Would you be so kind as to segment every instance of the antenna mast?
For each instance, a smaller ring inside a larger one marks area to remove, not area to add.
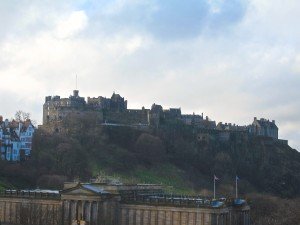
[[[77,77],[77,73],[76,76],[76,91],[77,89],[77,82],[78,78]]]

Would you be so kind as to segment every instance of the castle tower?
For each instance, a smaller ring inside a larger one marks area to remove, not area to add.
[[[79,97],[79,90],[73,90],[73,96],[75,97]]]
[[[44,126],[48,126],[51,130],[59,130],[60,123],[62,122],[65,117],[75,110],[81,110],[85,108],[86,104],[86,102],[84,98],[79,96],[79,90],[73,90],[73,95],[69,96],[69,98],[60,98],[60,96],[52,96],[54,97],[49,96],[45,97],[45,102],[43,106],[43,124]]]

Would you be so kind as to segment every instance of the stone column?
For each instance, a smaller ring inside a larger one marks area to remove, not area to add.
[[[67,221],[67,224],[71,224],[71,202],[69,201],[65,201],[66,206],[65,207],[65,213],[64,211],[65,215],[65,219],[67,219],[64,221]]]
[[[99,216],[100,212],[99,214],[99,202],[96,202],[95,217],[95,225],[100,225]]]
[[[56,206],[52,205],[52,224],[55,225],[55,218],[57,215],[56,214],[55,207]]]
[[[150,221],[151,225],[157,225],[156,222],[157,217],[156,216],[156,211],[152,210],[150,210]]]
[[[140,212],[140,225],[144,225],[144,211],[143,208]]]
[[[78,218],[78,201],[75,201],[74,199],[73,204],[74,204],[72,208],[72,210],[74,210],[72,214],[73,216],[72,220],[77,220]]]
[[[143,216],[143,225],[150,225],[150,214],[149,216],[150,212],[150,211],[146,209],[145,211],[144,209]]]
[[[92,206],[92,202],[89,201],[85,203],[88,204],[87,207],[87,220],[89,223],[90,225],[91,220],[91,216]]]
[[[211,225],[211,214],[209,213],[205,213],[204,216],[204,225]]]
[[[76,219],[77,214],[76,212],[77,208],[76,203],[74,200],[71,200],[70,203],[70,222],[71,222]]]
[[[86,207],[87,202],[85,201],[79,201],[78,204],[78,217],[76,217],[80,220],[86,220],[86,216],[87,212]]]
[[[11,224],[12,222],[12,202],[9,202],[9,220],[8,220]]]

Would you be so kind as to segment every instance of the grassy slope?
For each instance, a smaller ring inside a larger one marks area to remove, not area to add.
[[[179,194],[196,194],[192,184],[186,181],[185,175],[184,171],[183,171],[171,164],[159,165],[151,168],[139,167],[129,172],[117,172],[111,173],[109,168],[105,168],[100,166],[99,164],[94,163],[90,165],[93,169],[93,176],[97,176],[99,174],[104,174],[107,176],[121,180],[124,183],[144,183],[161,184],[166,187],[166,191],[170,193],[175,192]]]

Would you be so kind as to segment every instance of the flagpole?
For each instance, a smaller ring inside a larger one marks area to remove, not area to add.
[[[238,180],[236,176],[236,200],[238,197],[238,184],[237,186]]]
[[[214,177],[214,200],[215,198],[215,175]]]

